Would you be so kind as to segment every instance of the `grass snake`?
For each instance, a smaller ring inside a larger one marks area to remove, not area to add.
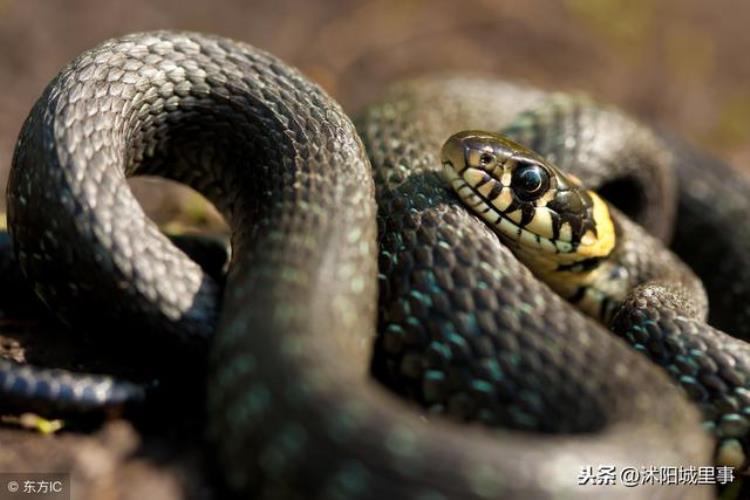
[[[674,248],[701,276],[711,302],[708,322],[741,338],[749,332],[750,230],[740,224],[749,212],[750,182],[729,167],[667,135],[653,133],[620,112],[580,97],[552,94],[488,78],[452,76],[417,79],[394,86],[353,121],[319,87],[275,57],[243,43],[196,33],[152,32],[110,40],[76,58],[48,86],[26,120],[17,145],[8,190],[9,228],[18,262],[39,296],[67,323],[94,330],[122,329],[178,339],[200,350],[210,344],[207,432],[230,488],[263,498],[600,498],[603,492],[612,497],[709,498],[713,489],[695,486],[577,486],[581,467],[606,463],[617,467],[729,463],[744,468],[750,400],[747,344],[706,324],[706,297],[699,281],[662,243],[674,232]],[[514,154],[540,154],[534,161],[558,165],[623,210],[612,209],[617,237],[610,273],[630,288],[619,303],[604,308],[617,334],[574,308],[534,276],[488,224],[469,211],[441,175],[443,142],[458,131],[471,129],[503,132]],[[232,261],[224,288],[174,245],[147,218],[127,186],[126,176],[147,174],[172,178],[199,190],[223,212],[232,232]],[[144,397],[143,387],[106,376],[92,377],[1,361],[0,378],[3,400],[52,412],[136,402]],[[394,391],[421,404],[404,402]]]

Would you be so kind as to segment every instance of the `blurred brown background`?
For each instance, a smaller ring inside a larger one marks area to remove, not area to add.
[[[466,70],[498,75],[550,88],[583,90],[604,101],[616,103],[640,117],[667,127],[709,148],[739,166],[750,165],[750,29],[750,1],[665,0],[383,0],[353,1],[333,0],[237,0],[215,1],[183,0],[0,0],[0,187],[5,185],[14,142],[25,116],[47,82],[75,55],[107,38],[139,30],[171,28],[212,32],[247,41],[301,68],[352,112],[374,97],[387,82],[431,71]],[[213,498],[213,481],[207,476],[200,429],[171,433],[170,437],[143,435],[121,421],[91,435],[68,433],[51,438],[0,428],[0,469],[73,470],[79,498]],[[173,200],[153,185],[144,192],[152,213],[163,211]]]
[[[16,135],[32,103],[59,68],[78,53],[107,38],[139,30],[174,28],[212,32],[251,42],[300,67],[308,75],[320,83],[351,112],[375,96],[384,84],[400,77],[432,71],[463,69],[505,76],[552,88],[582,89],[603,100],[614,102],[635,114],[666,125],[737,163],[750,163],[750,57],[746,57],[750,46],[750,3],[745,1],[653,0],[372,0],[368,1],[318,0],[201,1],[109,0],[0,0],[0,182],[4,185]]]

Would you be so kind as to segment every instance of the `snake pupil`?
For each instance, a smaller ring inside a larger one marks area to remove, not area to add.
[[[549,177],[546,171],[537,165],[525,165],[517,168],[514,172],[512,179],[512,185],[518,195],[526,200],[531,200],[539,198],[547,189],[549,185]]]

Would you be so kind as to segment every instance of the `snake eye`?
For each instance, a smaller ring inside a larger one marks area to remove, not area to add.
[[[518,196],[523,200],[530,201],[537,199],[543,195],[549,187],[549,176],[546,170],[539,166],[534,164],[524,164],[517,167],[513,173],[511,181],[511,185]]]
[[[486,165],[492,162],[494,158],[492,154],[488,153],[482,153],[480,157],[480,162],[482,165]]]

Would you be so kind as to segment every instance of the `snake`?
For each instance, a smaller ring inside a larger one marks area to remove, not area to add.
[[[489,77],[456,75],[430,76],[395,84],[352,120],[323,89],[283,61],[245,43],[200,33],[157,31],[111,39],[77,57],[54,78],[31,110],[17,141],[8,187],[8,222],[15,262],[40,298],[65,324],[90,331],[173,341],[208,354],[206,435],[228,488],[250,498],[403,499],[586,498],[711,498],[715,489],[693,484],[661,485],[579,484],[582,467],[604,464],[619,470],[656,466],[700,467],[716,463],[745,468],[750,401],[747,348],[750,232],[741,222],[749,214],[750,182],[731,167],[663,131],[654,131],[620,111],[580,96],[549,92]],[[196,264],[149,220],[127,186],[127,176],[157,175],[184,183],[205,195],[222,212],[231,230],[232,261],[223,283]],[[142,403],[149,393],[143,386],[106,375],[90,375],[0,361],[1,401],[54,413]]]

